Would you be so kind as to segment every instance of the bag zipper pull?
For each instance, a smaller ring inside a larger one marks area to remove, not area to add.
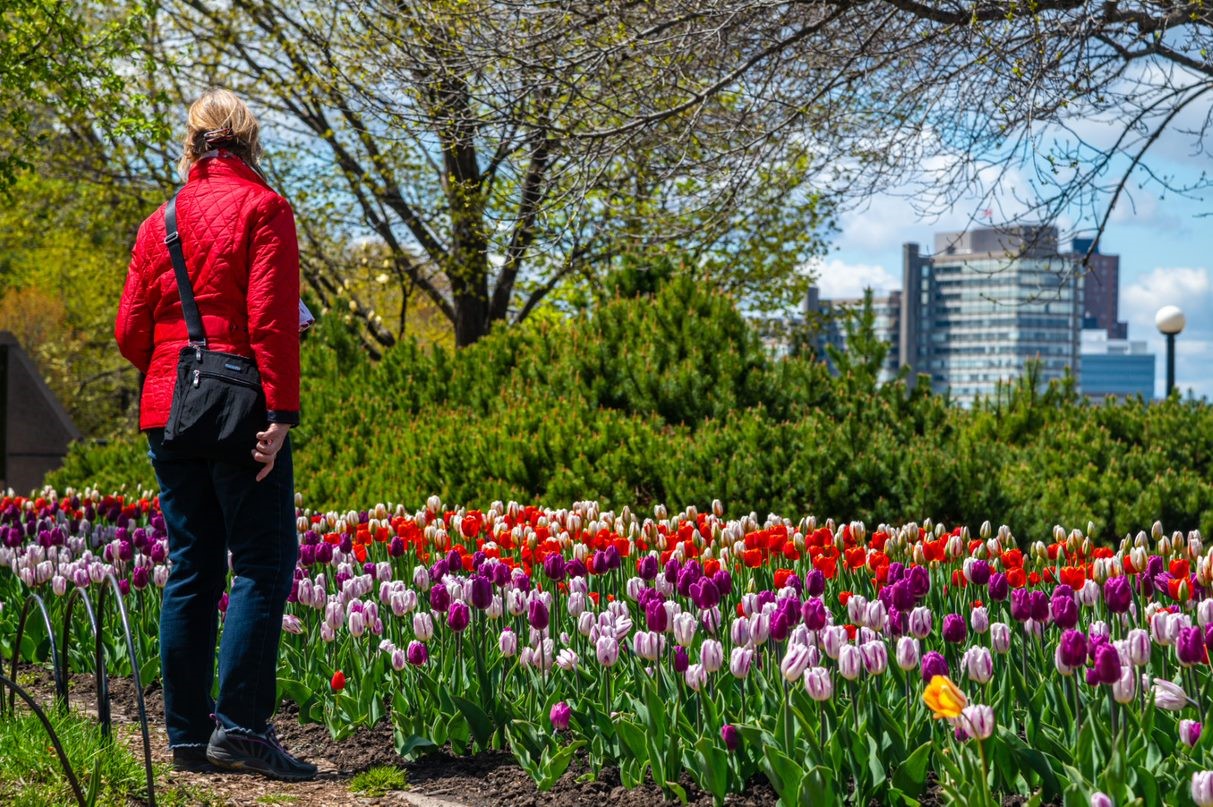
[[[196,388],[200,386],[200,370],[195,370],[193,374],[193,386]]]

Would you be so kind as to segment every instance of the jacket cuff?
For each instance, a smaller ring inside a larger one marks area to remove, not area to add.
[[[300,416],[298,411],[282,410],[267,410],[267,419],[269,423],[279,423],[294,426],[299,425],[300,421]]]

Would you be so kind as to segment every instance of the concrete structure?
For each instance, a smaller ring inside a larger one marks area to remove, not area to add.
[[[1041,384],[1063,377],[1067,372],[1080,373],[1079,336],[1083,310],[1082,276],[1073,270],[1071,258],[1060,253],[1055,227],[1017,227],[1004,229],[988,228],[936,234],[934,255],[924,257],[916,244],[904,244],[902,310],[898,329],[900,362],[910,367],[913,374],[926,374],[936,392],[951,391],[952,397],[963,405],[970,405],[978,396],[991,397],[999,384],[1019,377],[1029,362],[1039,361]]]
[[[70,442],[81,436],[71,419],[43,380],[39,372],[13,335],[6,331],[0,331],[0,486],[25,495],[40,485],[45,474],[60,465]]]
[[[1153,400],[1154,394],[1156,357],[1148,351],[1146,342],[1110,338],[1104,328],[1083,329],[1081,336],[1082,373],[1080,387],[1083,394],[1094,400],[1102,400],[1109,396],[1120,398],[1138,396],[1147,401]]]

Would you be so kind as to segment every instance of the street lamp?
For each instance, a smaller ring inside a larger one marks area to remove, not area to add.
[[[1186,322],[1185,315],[1179,307],[1172,305],[1167,305],[1157,311],[1155,319],[1156,328],[1167,337],[1167,346],[1166,394],[1168,398],[1175,387],[1175,337],[1184,329]]]

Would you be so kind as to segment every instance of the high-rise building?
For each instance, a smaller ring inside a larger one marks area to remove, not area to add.
[[[1083,291],[1083,329],[1103,329],[1111,340],[1127,340],[1128,323],[1118,319],[1119,273],[1119,256],[1102,254],[1096,250],[1088,258],[1087,253],[1091,250],[1092,240],[1075,238],[1073,242],[1071,258],[1084,274]]]
[[[1082,372],[1080,387],[1083,394],[1094,400],[1102,400],[1109,396],[1118,397],[1141,396],[1146,402],[1154,398],[1155,370],[1155,355],[1149,352],[1145,342],[1110,337],[1104,328],[1083,329],[1081,337]]]
[[[805,303],[805,321],[813,323],[815,328],[812,343],[816,355],[826,362],[832,372],[836,369],[829,355],[829,345],[843,351],[847,350],[847,317],[857,317],[863,308],[864,298],[821,298],[816,286],[810,288]],[[893,290],[885,296],[872,298],[873,319],[873,330],[876,336],[887,343],[888,349],[878,379],[881,384],[896,378],[900,365],[900,350],[897,337],[903,308],[901,291]],[[857,318],[852,325],[858,326]]]
[[[1060,254],[1056,229],[1048,225],[998,229],[984,228],[936,234],[934,255],[923,256],[915,243],[903,247],[903,289],[899,333],[899,359],[915,373],[927,374],[935,391],[950,390],[954,399],[967,406],[979,396],[993,396],[999,384],[1019,377],[1031,361],[1039,363],[1041,384],[1062,377],[1069,371],[1078,374],[1080,361],[1079,338],[1083,310],[1082,279],[1069,256]]]

